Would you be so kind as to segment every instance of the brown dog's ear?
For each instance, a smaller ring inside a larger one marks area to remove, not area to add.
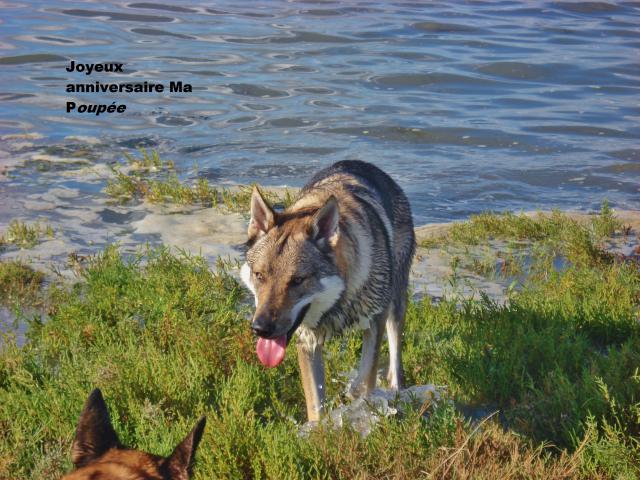
[[[91,393],[86,401],[77,426],[75,438],[72,447],[72,461],[76,468],[84,466],[103,455],[108,449],[120,447],[119,440],[112,426],[107,408],[100,390],[96,388]]]
[[[275,225],[275,215],[272,209],[264,199],[256,186],[254,185],[251,200],[251,217],[248,229],[248,236],[249,242],[254,241],[267,232]]]
[[[335,245],[338,236],[339,214],[339,209],[337,199],[332,194],[325,203],[313,217],[309,232],[310,239],[315,242],[320,249],[324,250]]]
[[[192,430],[187,436],[174,450],[168,459],[168,466],[173,478],[185,478],[190,477],[192,470],[195,453],[203,434],[206,423],[206,417],[202,416],[198,421]]]

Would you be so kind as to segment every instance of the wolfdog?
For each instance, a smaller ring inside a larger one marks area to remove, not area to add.
[[[76,469],[62,478],[62,480],[187,480],[190,476],[196,449],[201,439],[206,423],[205,417],[200,418],[193,429],[180,444],[176,446],[172,454],[166,458],[123,447],[120,442],[112,426],[107,408],[100,390],[95,388],[88,398],[81,413],[72,448],[72,461]]]
[[[241,278],[254,295],[256,308],[252,321],[252,329],[258,337],[256,349],[259,359],[265,366],[275,367],[284,359],[286,347],[294,332],[298,334],[297,351],[309,421],[318,421],[323,408],[325,387],[322,347],[328,338],[350,327],[363,330],[363,344],[358,374],[350,389],[352,398],[368,395],[375,386],[379,353],[385,324],[389,345],[390,360],[387,378],[391,389],[401,388],[403,381],[401,346],[406,305],[409,270],[415,250],[415,236],[409,203],[401,188],[385,173],[374,165],[360,161],[341,161],[319,172],[303,187],[294,204],[281,212],[276,212],[264,199],[257,188],[253,189],[245,265],[241,269]]]

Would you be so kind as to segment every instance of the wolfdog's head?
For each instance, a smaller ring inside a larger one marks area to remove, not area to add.
[[[81,414],[72,448],[72,461],[77,469],[61,480],[86,480],[90,479],[111,480],[187,480],[190,476],[194,455],[203,433],[206,421],[205,417],[201,418],[190,433],[186,437],[174,450],[172,454],[166,458],[135,450],[128,449],[122,446],[112,426],[106,405],[99,389],[95,389],[88,398]]]
[[[256,311],[252,321],[252,328],[258,336],[257,353],[263,364],[270,367],[276,366],[283,360],[286,345],[297,328],[302,324],[313,327],[324,313],[336,303],[344,289],[344,284],[338,272],[339,256],[338,252],[340,215],[337,201],[334,196],[318,200],[317,205],[279,213],[274,211],[265,201],[256,187],[253,192],[251,204],[251,219],[249,223],[247,261],[242,268],[242,279],[255,296]],[[307,199],[309,205],[314,205],[313,199]]]

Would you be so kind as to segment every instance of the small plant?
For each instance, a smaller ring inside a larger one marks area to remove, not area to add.
[[[175,168],[173,161],[163,161],[156,149],[149,149],[139,148],[140,157],[136,157],[126,152],[124,152],[125,159],[127,160],[129,166],[136,170],[153,171],[159,171],[166,170],[173,171]]]
[[[616,231],[623,231],[624,227],[620,221],[620,220],[615,217],[611,208],[607,200],[603,200],[599,213],[592,218],[591,224],[594,235],[597,241],[600,241],[614,235]]]
[[[20,261],[2,261],[0,264],[0,304],[5,305],[9,305],[19,301],[23,305],[27,305],[35,302],[44,279],[44,273],[35,270],[28,265]]]
[[[12,220],[7,230],[0,238],[0,247],[10,245],[14,245],[23,248],[31,248],[38,244],[43,237],[53,238],[55,234],[54,229],[48,224],[42,225],[37,222],[32,224],[28,224],[19,220]]]

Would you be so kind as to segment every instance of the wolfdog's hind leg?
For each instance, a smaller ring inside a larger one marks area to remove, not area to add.
[[[387,379],[390,389],[397,390],[403,388],[404,380],[401,350],[402,350],[402,336],[405,318],[407,300],[406,295],[403,291],[395,300],[386,321],[386,329],[389,346],[389,367],[387,375]]]
[[[370,328],[363,331],[363,342],[362,351],[358,373],[349,390],[349,396],[352,398],[366,397],[376,386],[377,372],[377,367],[381,344],[383,331],[382,324],[384,318],[386,318],[386,312],[382,315],[377,317],[370,322]]]

